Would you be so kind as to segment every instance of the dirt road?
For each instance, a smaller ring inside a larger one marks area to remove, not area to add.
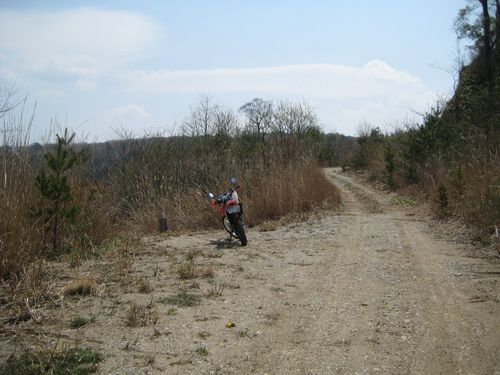
[[[465,244],[459,244],[438,232],[431,223],[408,210],[391,203],[392,196],[375,190],[331,169],[325,172],[342,191],[343,207],[342,212],[322,212],[305,222],[286,225],[267,232],[252,228],[248,233],[249,243],[246,248],[227,243],[222,230],[175,237],[149,238],[145,249],[134,256],[129,276],[150,286],[146,292],[130,286],[123,292],[103,276],[99,276],[103,287],[100,295],[68,302],[60,313],[60,322],[43,329],[46,337],[57,332],[70,341],[76,339],[96,347],[104,356],[99,372],[105,374],[445,374],[500,374],[500,268],[498,259],[485,259]],[[62,321],[76,315],[95,317],[93,322],[77,330],[60,329]],[[152,318],[135,327],[129,327],[131,316],[129,308],[132,304],[144,308]],[[191,277],[181,278],[181,266],[191,268]],[[180,297],[195,300],[192,306],[182,306]],[[116,260],[109,259],[109,266],[101,264],[108,271]]]

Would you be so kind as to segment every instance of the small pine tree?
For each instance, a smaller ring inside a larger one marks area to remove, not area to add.
[[[395,189],[394,174],[394,173],[396,169],[395,152],[392,145],[390,143],[386,143],[384,146],[384,157],[385,165],[387,173],[387,183],[388,185],[391,189]]]
[[[57,149],[53,152],[46,152],[44,155],[46,165],[40,170],[36,178],[36,185],[42,195],[48,202],[47,206],[38,211],[38,215],[45,217],[47,231],[51,233],[52,251],[56,254],[60,249],[60,229],[66,219],[73,223],[81,208],[70,203],[73,199],[70,186],[68,182],[67,174],[74,166],[83,161],[83,153],[76,153],[70,146],[74,138],[75,134],[69,135],[67,129],[65,129],[63,138],[56,134],[57,140]]]

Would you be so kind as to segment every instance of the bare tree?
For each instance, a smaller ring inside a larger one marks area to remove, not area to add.
[[[263,164],[268,166],[268,157],[266,153],[266,135],[271,126],[273,111],[273,105],[271,101],[265,101],[260,98],[254,98],[253,100],[240,107],[239,111],[245,114],[247,121],[247,128],[252,133],[256,135],[258,140]]]
[[[260,98],[254,98],[253,100],[247,103],[240,107],[239,111],[244,113],[247,119],[247,125],[251,130],[257,134],[259,140],[264,144],[266,132],[269,130],[272,118],[273,109],[273,105],[271,101],[265,101]]]
[[[197,104],[193,107],[192,107],[187,119],[183,122],[182,130],[185,135],[196,137],[202,136],[206,138],[210,135],[214,134],[214,115],[218,106],[214,104],[212,98],[207,94],[202,94]]]
[[[305,148],[305,136],[308,131],[318,128],[318,119],[314,109],[308,104],[299,102],[295,103],[285,100],[281,100],[273,111],[272,129],[283,149],[283,155],[285,159],[292,160],[294,157],[301,156]]]
[[[281,100],[277,106],[273,114],[273,120],[272,124],[273,130],[279,134],[295,135],[300,139],[304,135],[306,131],[312,127],[318,126],[318,118],[313,108],[308,104],[304,102],[302,103],[295,103],[284,100]]]
[[[16,96],[16,92],[13,85],[9,88],[0,88],[2,95],[0,99],[0,119],[1,123],[0,132],[0,166],[2,170],[3,177],[2,186],[3,190],[0,193],[7,194],[7,188],[10,183],[9,180],[14,179],[22,164],[26,162],[27,158],[27,146],[30,140],[31,130],[36,108],[36,102],[30,114],[27,110],[28,100],[27,96],[19,100]],[[25,118],[26,114],[28,114],[29,118]]]
[[[233,136],[238,128],[239,124],[238,118],[232,110],[223,108],[219,106],[214,110],[214,127],[215,135]]]
[[[21,101],[15,100],[14,98],[16,93],[14,85],[10,87],[0,87],[0,119],[2,118],[9,112],[19,105]]]

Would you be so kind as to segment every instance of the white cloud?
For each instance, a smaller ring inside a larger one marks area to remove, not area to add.
[[[143,119],[147,119],[151,117],[151,114],[146,111],[142,106],[135,104],[129,104],[131,105],[122,106],[113,108],[110,112],[116,118],[124,118]]]
[[[142,90],[146,92],[181,92],[185,93],[194,92],[245,92],[258,91],[271,94],[310,95],[333,98],[346,98],[377,97],[391,95],[412,95],[417,92],[425,92],[425,87],[419,79],[403,71],[398,71],[381,61],[372,61],[362,68],[330,64],[302,65],[262,68],[171,71],[163,70],[150,71],[142,70],[129,71],[123,78],[131,90]]]
[[[79,78],[76,82],[76,86],[79,90],[84,91],[92,91],[96,89],[97,88],[97,84],[96,80],[92,79]]]
[[[0,48],[25,56],[35,57],[40,56],[69,55],[82,54],[80,55],[115,57],[128,56],[151,47],[151,43],[155,41],[159,32],[159,27],[150,19],[146,16],[126,11],[106,11],[89,8],[80,8],[55,12],[21,11],[0,11],[0,32],[3,36],[0,40]]]
[[[163,70],[155,71],[129,71],[123,78],[129,91],[140,91],[146,94],[156,95],[161,94],[183,94],[209,92],[215,95],[224,102],[225,98],[246,96],[250,99],[256,96],[271,98],[305,98],[315,103],[321,121],[325,124],[327,131],[335,130],[349,134],[355,134],[357,124],[365,121],[379,127],[387,123],[417,117],[413,111],[425,112],[435,102],[437,94],[429,90],[421,80],[405,71],[396,69],[382,61],[374,60],[359,68],[349,66],[329,64],[297,65],[263,68],[172,71]]]
[[[29,11],[0,11],[0,53],[10,57],[5,60],[11,70],[23,70],[29,74],[65,76],[74,79],[78,86],[87,89],[96,85],[96,77],[104,70],[110,70],[122,61],[126,61],[147,54],[157,43],[162,30],[153,20],[143,15],[125,11],[106,11],[89,8],[79,8],[53,12]]]

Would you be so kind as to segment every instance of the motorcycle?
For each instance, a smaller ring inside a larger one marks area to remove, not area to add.
[[[240,212],[237,216],[237,219],[233,226],[226,213],[226,203],[228,199],[228,194],[221,194],[216,198],[213,193],[208,193],[208,196],[211,202],[211,206],[215,209],[221,217],[222,224],[224,228],[229,234],[229,241],[233,238],[239,239],[243,247],[247,244],[247,240],[245,231],[245,227],[242,216],[243,216],[243,207],[240,202]]]

